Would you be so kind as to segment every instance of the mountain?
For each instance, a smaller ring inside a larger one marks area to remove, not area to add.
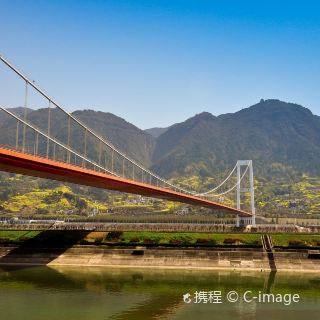
[[[148,167],[151,165],[151,160],[153,151],[155,144],[155,139],[149,134],[121,118],[110,113],[98,112],[90,110],[85,110],[83,111],[77,111],[73,113],[76,118],[87,125],[100,135],[112,143],[117,148],[126,153],[130,157]]]
[[[314,175],[320,175],[320,118],[312,114],[310,110],[299,105],[272,99],[270,100],[263,100],[252,106],[235,113],[226,114],[216,117],[206,111],[183,122],[172,126],[158,138],[153,154],[153,164],[152,169],[161,174],[167,176],[198,174],[208,176],[232,167],[238,159],[250,159],[254,161],[255,170],[266,176],[269,174],[271,166],[276,162],[299,172]]]
[[[163,128],[156,127],[152,128],[144,130],[146,132],[155,138],[159,138],[158,137],[169,129],[169,127]]]
[[[253,159],[255,171],[265,177],[269,175],[272,166],[279,164],[296,172],[314,175],[320,175],[320,117],[312,114],[308,109],[296,104],[271,99],[262,101],[252,106],[241,110],[237,112],[215,116],[207,112],[203,112],[181,123],[175,124],[167,128],[153,128],[143,131],[125,120],[110,113],[90,110],[75,111],[73,115],[100,135],[105,138],[130,157],[155,171],[159,174],[169,177],[176,176],[199,175],[209,177],[219,172],[223,172],[233,167],[237,159]],[[51,133],[61,141],[67,141],[67,120],[64,114],[58,109],[51,109]],[[1,115],[0,120],[0,144],[6,144],[15,145],[16,127],[16,122]],[[36,126],[46,131],[48,108],[36,110],[27,109],[27,118]],[[76,124],[72,124],[71,137],[73,147],[81,152],[83,148],[83,133]],[[94,140],[88,142],[88,154],[97,155],[99,147]],[[10,109],[18,115],[23,116],[23,108]],[[35,138],[30,132],[30,142]],[[22,131],[20,128],[20,140]]]

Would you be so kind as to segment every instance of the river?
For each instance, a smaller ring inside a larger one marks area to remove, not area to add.
[[[247,272],[219,271],[191,271],[132,269],[118,269],[94,267],[8,267],[0,266],[0,320],[64,320],[92,320],[109,319],[113,320],[180,319],[188,320],[215,319],[231,320],[236,319],[261,319],[284,320],[319,319],[320,305],[320,274],[276,274]],[[271,300],[261,301],[267,297]],[[271,303],[272,299],[278,300]],[[296,299],[292,301],[294,294]]]

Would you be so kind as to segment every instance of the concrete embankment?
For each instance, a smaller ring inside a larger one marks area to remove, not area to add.
[[[68,248],[43,248],[9,247],[0,247],[0,265],[59,265],[82,266],[138,267],[161,268],[206,269],[220,269],[269,271],[272,270],[283,271],[320,272],[320,259],[315,258],[310,256],[306,250],[296,251],[284,251],[274,252],[272,262],[265,251],[261,249],[252,249],[186,248],[147,248],[143,247],[129,248],[113,248],[105,246],[75,246]]]

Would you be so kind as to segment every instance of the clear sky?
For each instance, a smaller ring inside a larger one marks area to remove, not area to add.
[[[66,0],[62,1],[0,0],[0,53],[16,65],[69,110],[89,108],[111,112],[142,128],[165,126],[181,121],[202,111],[208,111],[216,115],[228,112],[233,112],[256,103],[262,98],[274,98],[297,103],[309,108],[316,114],[320,115],[320,1],[270,0],[250,1],[242,0],[165,0],[97,1]],[[6,102],[16,95],[16,88],[8,85],[4,77],[3,68],[0,68],[0,99]]]

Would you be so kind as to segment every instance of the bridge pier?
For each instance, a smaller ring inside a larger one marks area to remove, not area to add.
[[[240,217],[238,214],[236,217],[236,226],[237,228],[246,226],[251,225],[254,227],[256,226],[255,221],[255,216],[249,217]]]

